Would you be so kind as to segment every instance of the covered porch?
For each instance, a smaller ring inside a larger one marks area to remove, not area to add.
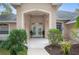
[[[41,11],[29,11],[31,12],[24,13],[24,28],[27,32],[28,34],[28,38],[47,38],[47,34],[49,27],[49,14],[45,12]]]
[[[16,10],[17,8],[17,28],[20,29],[25,29],[27,33],[28,39],[33,38],[47,38],[48,32],[48,30],[52,28],[56,28],[56,12],[58,8],[58,5],[44,4],[39,4],[41,3],[37,4],[22,4],[21,6],[17,6]]]

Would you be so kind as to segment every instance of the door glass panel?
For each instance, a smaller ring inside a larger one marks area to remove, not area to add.
[[[34,26],[32,31],[34,36],[36,33],[36,27]]]
[[[38,29],[38,34],[41,35],[41,28]]]

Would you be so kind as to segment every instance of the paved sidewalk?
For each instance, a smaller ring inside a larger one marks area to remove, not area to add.
[[[45,46],[49,44],[47,39],[41,38],[33,38],[29,40],[28,43],[28,55],[50,55],[48,53],[44,48]]]

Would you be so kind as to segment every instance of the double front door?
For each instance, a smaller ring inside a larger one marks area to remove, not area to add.
[[[43,30],[43,24],[41,23],[35,23],[33,24],[32,25],[32,37],[43,37],[43,32],[44,28]]]

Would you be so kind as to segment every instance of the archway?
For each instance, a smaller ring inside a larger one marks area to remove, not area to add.
[[[29,11],[25,13],[24,14],[24,20],[25,28],[29,35],[28,35],[31,39],[31,37],[38,38],[45,38],[47,34],[48,27],[49,21],[48,23],[49,17],[49,13],[45,12],[47,11],[41,10],[42,11],[38,10],[32,10],[30,11]]]

